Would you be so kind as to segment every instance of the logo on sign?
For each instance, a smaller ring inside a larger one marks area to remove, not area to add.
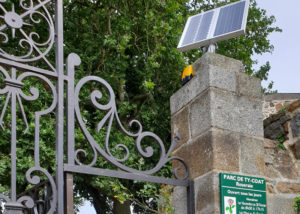
[[[234,197],[227,197],[225,196],[224,198],[225,214],[236,214],[236,198]]]

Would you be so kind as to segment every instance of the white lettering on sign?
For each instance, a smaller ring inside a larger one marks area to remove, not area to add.
[[[238,185],[242,186],[243,185],[247,185],[245,184],[238,183],[239,182],[243,182],[257,184],[264,184],[264,179],[252,178],[245,177],[235,176],[237,175],[224,174],[224,179],[228,180],[237,181],[237,184]],[[248,187],[252,188],[253,186],[252,187],[248,186],[244,186],[247,187]]]
[[[262,207],[266,207],[266,205],[265,204],[257,203],[256,202],[256,206]]]
[[[258,179],[252,178],[251,181],[252,183],[259,184],[264,184],[264,180],[262,179]]]
[[[231,180],[237,181],[236,180],[236,176],[234,175],[226,175],[225,173],[224,178],[224,179]]]
[[[258,202],[258,200],[253,198],[246,198],[246,201]]]
[[[256,210],[259,211],[264,211],[264,208],[256,207]]]
[[[227,190],[227,193],[236,195],[240,195],[240,192],[239,191],[235,191]]]
[[[253,185],[251,184],[247,184],[236,182],[236,186],[241,187],[249,188],[253,188]]]
[[[262,195],[260,194],[254,194],[254,197],[262,197]]]
[[[244,178],[243,180],[243,177],[237,177],[237,180],[241,182],[243,182]]]

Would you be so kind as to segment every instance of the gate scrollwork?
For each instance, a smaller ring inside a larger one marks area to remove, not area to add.
[[[11,214],[22,214],[25,209],[34,210],[34,213],[64,214],[64,173],[82,173],[154,182],[188,187],[190,184],[188,180],[189,172],[187,164],[181,159],[170,155],[178,142],[179,136],[174,138],[169,149],[167,149],[161,139],[155,133],[144,131],[141,123],[135,119],[131,121],[127,129],[121,121],[118,114],[114,91],[108,82],[98,76],[88,76],[81,79],[75,85],[75,68],[80,65],[81,61],[78,55],[72,54],[68,55],[65,74],[63,61],[62,24],[62,0],[55,1],[56,14],[55,16],[56,22],[54,27],[53,18],[47,7],[54,7],[54,2],[50,0],[20,0],[17,6],[6,0],[0,0],[0,29],[0,73],[3,78],[3,86],[0,86],[0,95],[7,96],[0,110],[0,127],[5,130],[4,119],[10,109],[11,177],[11,185],[10,194],[0,194],[0,200],[5,202],[5,212]],[[40,92],[38,88],[33,86],[29,87],[29,92],[25,90],[24,83],[27,78],[37,79],[43,83],[52,98],[51,103],[47,109],[34,112],[34,141],[32,145],[34,153],[34,165],[27,170],[25,177],[28,183],[38,188],[43,188],[45,198],[47,198],[47,205],[39,211],[35,211],[40,207],[41,199],[38,190],[28,190],[17,196],[17,150],[18,146],[17,123],[19,115],[25,126],[24,133],[29,131],[29,122],[22,101],[31,102],[40,99]],[[42,166],[40,159],[40,126],[41,117],[56,111],[56,169],[55,176]],[[96,82],[108,93],[108,101],[104,96],[100,88],[90,92],[89,98],[95,109],[105,114],[97,123],[96,132],[105,132],[104,142],[97,142],[88,129],[81,113],[80,102],[80,90],[91,82]],[[113,149],[123,151],[123,156],[117,157],[112,153],[110,138],[114,122],[124,135],[134,139],[134,147],[142,158],[150,158],[154,156],[154,151],[159,152],[159,158],[151,169],[140,170],[127,166],[126,162],[132,153],[125,143],[119,143]],[[78,124],[88,143],[93,153],[92,160],[86,164],[79,159],[80,154],[87,156],[87,152],[83,148],[75,148],[75,123]],[[174,160],[179,161],[183,167],[179,177],[178,169],[173,170],[174,179],[153,176],[168,162]],[[100,169],[95,166],[100,155],[119,170]],[[53,50],[55,42],[56,63],[51,62],[48,57]],[[156,145],[143,145],[145,138],[151,138]],[[41,23],[43,27],[43,33],[37,31]],[[10,42],[15,43],[16,47],[9,47]],[[65,112],[68,118],[64,125],[64,116]],[[133,125],[137,131],[128,131]],[[68,86],[64,97],[64,85]],[[64,143],[68,149],[64,154]],[[65,101],[68,102],[64,113]],[[64,131],[67,130],[65,143]],[[34,67],[32,62],[40,67]],[[64,157],[68,158],[64,164]],[[103,104],[100,100],[107,101]]]
[[[41,1],[40,0],[38,4],[34,4],[32,0],[29,1],[23,0],[20,1],[19,6],[23,11],[19,15],[15,10],[15,5],[13,4],[5,8],[4,3],[6,3],[6,0],[2,0],[0,5],[0,9],[3,15],[0,16],[5,23],[0,28],[0,35],[2,38],[2,44],[8,43],[10,39],[14,39],[18,39],[18,43],[19,47],[24,51],[18,55],[12,55],[3,48],[0,48],[0,56],[12,60],[20,62],[31,62],[36,61],[40,59],[44,59],[49,66],[50,66],[52,70],[56,70],[46,58],[54,43],[54,25],[50,14],[45,5],[52,1],[49,0]],[[48,34],[47,38],[42,38],[38,32],[32,31],[35,29],[27,29],[37,24],[41,23],[42,20],[47,24]],[[16,31],[22,36],[20,38],[16,38]],[[9,37],[7,30],[11,31],[11,38]],[[22,28],[26,27],[26,30]]]
[[[129,128],[135,125],[136,129],[134,133],[127,130],[123,125],[119,117],[116,105],[115,95],[111,86],[102,78],[95,76],[87,76],[78,81],[76,85],[69,87],[67,95],[70,103],[74,104],[74,106],[70,105],[68,107],[70,111],[74,111],[77,121],[89,144],[93,152],[93,156],[92,161],[88,164],[84,164],[79,160],[78,155],[82,152],[86,157],[87,155],[86,151],[81,148],[75,149],[74,140],[75,142],[74,136],[71,136],[72,140],[68,142],[69,160],[67,164],[67,167],[75,166],[84,173],[89,173],[89,171],[93,169],[98,159],[98,154],[113,165],[128,173],[133,173],[144,176],[152,175],[159,171],[166,163],[172,160],[179,161],[183,166],[185,175],[177,176],[178,168],[173,171],[175,179],[186,181],[189,175],[188,166],[183,160],[175,156],[170,157],[173,150],[180,136],[176,136],[172,142],[170,147],[167,151],[161,139],[156,134],[147,131],[143,131],[143,127],[139,121],[135,120],[130,121]],[[148,170],[138,170],[127,166],[123,163],[130,157],[130,152],[127,146],[121,143],[116,145],[114,149],[122,149],[124,154],[122,158],[118,158],[113,155],[110,149],[110,134],[112,129],[112,125],[115,120],[120,130],[126,135],[135,139],[135,147],[138,153],[144,158],[150,158],[154,155],[154,150],[153,146],[148,146],[144,148],[142,144],[143,139],[151,137],[158,146],[160,154],[159,160],[153,168]],[[101,85],[99,88],[92,91],[89,98],[95,109],[106,113],[103,117],[97,124],[97,132],[99,132],[106,129],[104,149],[100,146],[86,127],[86,123],[81,114],[80,102],[80,90],[90,82],[95,82]],[[81,61],[80,57],[76,54],[73,53],[68,56],[67,65],[68,81],[74,83],[74,79],[75,67],[80,65]],[[104,99],[104,96],[100,89],[107,92],[107,99]],[[73,121],[68,129],[70,130],[74,130],[74,121]],[[102,98],[105,103],[100,102]],[[68,119],[75,120],[72,117]],[[105,123],[107,125],[104,129]]]
[[[29,183],[33,185],[40,183],[40,178],[36,175],[32,176],[33,173],[39,172],[46,176],[50,183],[52,188],[52,193],[53,199],[48,213],[54,213],[56,205],[56,185],[53,178],[44,168],[40,167],[40,153],[39,149],[40,121],[41,116],[45,115],[53,111],[57,104],[57,98],[55,86],[53,84],[49,79],[42,75],[31,72],[25,72],[18,75],[18,71],[13,67],[11,69],[11,75],[2,67],[0,67],[1,72],[5,78],[4,80],[5,86],[0,92],[2,95],[6,94],[6,99],[1,112],[0,123],[2,129],[6,129],[3,125],[3,119],[7,111],[9,103],[11,104],[11,177],[11,198],[8,198],[8,196],[0,195],[0,199],[6,201],[6,210],[13,210],[27,208],[33,208],[34,204],[34,199],[30,196],[23,196],[17,199],[16,186],[16,161],[17,157],[16,153],[17,147],[17,132],[16,127],[17,113],[16,109],[18,104],[25,127],[24,133],[28,132],[28,124],[22,101],[22,100],[31,101],[36,101],[39,97],[39,92],[37,88],[33,87],[30,88],[30,95],[25,94],[22,90],[24,85],[23,82],[25,78],[38,78],[46,83],[52,93],[53,99],[52,103],[48,109],[36,112],[35,113],[35,129],[34,152],[34,166],[29,169],[26,174],[26,178]]]
[[[153,174],[160,170],[169,160],[177,160],[181,162],[185,169],[185,174],[183,180],[188,177],[188,168],[184,161],[177,157],[170,157],[171,153],[178,141],[178,136],[173,140],[168,151],[167,151],[163,142],[156,134],[147,131],[143,131],[143,127],[139,121],[135,120],[130,121],[129,127],[136,126],[137,130],[135,133],[129,132],[122,124],[118,115],[114,92],[110,85],[102,78],[95,76],[88,76],[81,79],[77,84],[75,88],[74,94],[75,112],[77,120],[93,151],[94,155],[92,162],[86,166],[93,167],[95,164],[97,159],[98,153],[113,165],[127,172],[149,175]],[[114,119],[116,121],[121,131],[127,136],[135,138],[135,145],[136,149],[141,156],[145,158],[153,157],[154,151],[153,147],[149,146],[145,148],[142,147],[142,140],[147,137],[151,137],[158,144],[160,152],[160,157],[158,162],[152,169],[143,171],[138,170],[128,167],[123,164],[130,156],[130,152],[125,144],[117,144],[114,149],[116,150],[122,148],[125,154],[121,159],[116,157],[111,153],[109,143],[110,143],[109,139]],[[90,133],[87,128],[81,114],[79,104],[79,93],[83,86],[90,81],[98,82],[109,94],[109,99],[106,104],[102,104],[99,102],[103,96],[101,90],[93,90],[90,95],[90,100],[96,109],[103,112],[107,111],[106,115],[102,119],[97,125],[97,129],[98,133],[107,123],[105,142],[105,150],[102,149]],[[81,149],[77,149],[74,153],[74,158],[77,165],[85,165],[76,157],[81,151],[86,155],[85,151]],[[174,170],[174,174],[175,178],[178,178],[177,174],[177,170]],[[78,59],[80,57],[73,54],[73,57]]]
[[[39,90],[35,87],[30,87],[29,94],[24,92],[24,80],[28,78],[34,78],[44,82],[51,94],[53,99],[51,105],[46,109],[34,113],[34,130],[35,134],[33,146],[34,148],[34,165],[27,170],[25,177],[29,184],[36,185],[41,182],[41,177],[46,177],[50,184],[51,192],[50,206],[46,212],[50,214],[55,212],[57,205],[57,188],[56,183],[52,175],[45,169],[40,166],[40,117],[54,111],[57,105],[57,94],[56,87],[49,77],[56,78],[56,70],[52,64],[46,57],[53,48],[54,41],[55,37],[53,20],[46,6],[52,1],[48,0],[42,1],[24,0],[20,0],[18,6],[9,1],[0,0],[0,17],[2,25],[0,27],[0,72],[3,77],[4,83],[0,90],[0,94],[6,96],[4,103],[1,110],[0,121],[0,125],[3,130],[6,128],[3,124],[5,116],[10,108],[10,113],[11,157],[11,183],[10,196],[1,194],[0,199],[5,202],[5,213],[23,213],[23,210],[36,207],[36,199],[30,195],[17,196],[17,183],[16,178],[17,170],[17,166],[16,162],[17,158],[18,139],[17,132],[17,123],[18,115],[17,110],[18,108],[25,126],[24,133],[27,133],[29,128],[28,121],[23,104],[23,100],[31,102],[39,99]],[[34,67],[28,64],[42,60],[47,64],[49,70],[44,74],[45,70]],[[49,35],[41,34],[35,31],[41,22]],[[15,47],[11,47],[7,44],[11,42],[18,45]]]

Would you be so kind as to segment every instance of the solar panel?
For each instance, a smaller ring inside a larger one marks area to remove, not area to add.
[[[201,22],[201,23],[198,29],[198,32],[195,39],[196,43],[198,41],[201,41],[207,38],[209,31],[209,27],[212,21],[213,16],[214,12],[215,11],[211,11],[209,12],[204,14],[202,19]]]
[[[194,36],[196,35],[198,28],[198,26],[202,17],[202,15],[198,15],[191,17],[190,22],[187,29],[187,33],[183,41],[183,43],[184,45],[192,43],[194,40]]]
[[[220,9],[218,20],[215,31],[214,32],[214,36],[218,36],[224,34],[241,29],[242,25],[243,12],[244,12],[245,5],[246,1],[242,1],[231,6],[230,7],[228,6]]]
[[[247,19],[249,4],[249,0],[243,0],[218,8],[199,14],[189,17],[177,48],[179,51],[183,51],[215,43],[219,41],[235,37],[241,35],[245,34],[245,31]]]

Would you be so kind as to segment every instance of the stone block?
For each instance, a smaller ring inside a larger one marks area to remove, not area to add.
[[[275,106],[276,111],[278,111],[282,109],[283,107],[282,103],[277,103]]]
[[[275,193],[274,186],[273,184],[268,184],[266,185],[267,193],[270,194],[274,194]]]
[[[200,178],[196,179],[195,179],[194,183],[195,187],[195,192],[196,214],[219,214],[220,212],[220,202],[219,177],[219,173],[215,172],[211,172]]]
[[[292,112],[296,109],[300,107],[300,100],[296,100],[298,101],[295,101],[289,105],[287,106],[287,110],[290,112]]]
[[[237,96],[231,93],[220,90],[214,88],[210,88],[203,93],[194,100],[190,105],[190,119],[191,137],[194,138],[200,134],[201,134],[210,128],[213,127],[229,130],[255,136],[263,136],[262,115],[261,109],[263,103],[257,100],[253,100],[243,97]]]
[[[195,140],[190,143],[183,146],[173,153],[175,157],[176,156],[184,159],[189,166],[191,174],[190,175],[192,179],[200,176],[212,170],[234,171],[239,172],[239,135],[235,133],[229,131],[219,130],[213,129],[200,136]],[[178,168],[180,163],[173,161],[173,168]]]
[[[262,97],[261,87],[261,83],[260,79],[254,77],[250,77],[250,76],[244,73],[240,72],[241,73],[237,73],[237,91],[238,95],[242,96],[246,96],[250,97],[257,98],[261,99]]]
[[[194,76],[194,78],[187,83],[170,97],[170,105],[171,115],[175,114],[178,111],[184,107],[196,97],[200,94],[208,87],[209,77],[208,72],[202,72]]]
[[[272,94],[265,94],[264,96],[264,100],[267,101],[275,101],[273,100],[280,101],[284,101],[295,100],[299,100],[300,98],[300,93],[274,93]]]
[[[296,159],[298,159],[299,161],[300,157],[300,140],[299,140],[295,142],[295,155]]]
[[[276,112],[277,111],[282,110],[283,106],[281,103],[279,103],[275,105]]]
[[[288,198],[281,196],[271,195],[267,195],[267,210],[268,214],[296,214],[296,213],[293,208],[294,202],[294,198]]]
[[[172,204],[174,208],[174,214],[188,214],[187,211],[187,189],[186,187],[176,186],[175,188],[174,186],[173,195],[172,194],[173,199]]]
[[[297,137],[300,136],[300,113],[297,113],[293,118],[291,121],[290,125],[292,130],[293,137]]]
[[[214,169],[225,171],[233,171],[238,172],[239,170],[239,157],[240,141],[240,137],[237,133],[225,130],[214,130],[212,131],[213,141],[213,151],[214,165]]]
[[[275,149],[274,162],[273,167],[280,173],[283,178],[287,178],[289,179],[296,180],[298,177],[298,173],[295,165],[288,151],[282,149],[278,147]]]
[[[201,66],[210,65],[211,65],[222,68],[227,70],[231,70],[236,72],[240,72],[244,71],[244,67],[241,61],[221,55],[213,53],[209,53],[207,52],[199,59],[194,63],[197,64],[198,67],[193,68],[197,71],[196,72],[201,69]]]
[[[281,178],[280,173],[275,169],[273,165],[267,164],[265,166],[264,176],[268,177],[269,178]]]
[[[275,122],[267,126],[264,130],[264,137],[270,139],[275,140],[280,137],[284,135],[285,133],[283,125],[278,121]]]
[[[212,126],[215,127],[234,131],[250,135],[259,137],[263,136],[262,113],[262,102],[258,100],[253,100],[246,97],[242,97],[223,91],[215,89],[210,89],[210,109],[212,117]]]
[[[275,140],[282,136],[284,136],[286,135],[288,131],[288,127],[286,122],[291,119],[291,116],[289,115],[285,115],[285,113],[282,113],[278,114],[273,116],[275,117],[271,117],[266,120],[265,119],[264,124],[269,124],[267,125],[263,125],[265,126],[264,131],[264,137],[270,139]],[[271,122],[270,122],[271,120],[269,119],[277,119]],[[266,121],[268,122],[265,123],[265,121]]]
[[[298,183],[282,182],[278,182],[277,186],[275,187],[277,187],[277,191],[281,193],[292,194],[300,194],[300,184]]]
[[[241,135],[240,142],[241,153],[240,154],[240,172],[255,175],[263,175],[264,173],[265,168],[264,153],[264,142],[262,139]]]
[[[275,152],[274,148],[265,148],[267,147],[264,148],[265,154],[264,161],[266,165],[270,165],[274,163],[274,158]]]
[[[228,91],[235,92],[237,87],[236,80],[236,73],[242,69],[242,63],[236,60],[231,59],[220,55],[214,54],[205,54],[203,57],[196,61],[193,65],[195,75],[193,79],[176,92],[170,99],[171,107],[171,114],[175,113],[185,106],[205,90],[210,87],[214,87],[222,89]]]
[[[277,147],[278,141],[276,141],[264,138],[264,148],[267,149],[273,149]]]
[[[235,92],[236,90],[236,72],[232,70],[227,70],[223,68],[217,67],[212,65],[208,65],[209,79],[209,87],[214,87],[228,91]]]
[[[175,147],[175,149],[179,148],[182,145],[188,141],[190,136],[189,119],[189,108],[187,107],[185,108],[184,108],[180,111],[173,115],[172,114],[171,121],[171,133],[172,139],[177,135],[179,134],[180,135],[180,139]]]
[[[173,155],[174,156],[182,158],[188,165],[190,170],[190,177],[191,179],[196,178],[212,170],[213,168],[213,152],[212,137],[212,133],[210,132],[206,132],[206,133],[200,136],[192,142],[184,145],[174,152]],[[179,168],[182,166],[180,162],[176,161],[173,161],[173,169]],[[179,176],[183,175],[184,171],[179,170],[178,172]]]
[[[285,124],[287,121],[291,120],[291,116],[290,115],[286,115],[282,117],[279,119],[279,121],[281,124]]]
[[[265,127],[278,120],[282,117],[286,115],[286,113],[284,112],[277,112],[279,113],[274,114],[267,118],[263,121],[264,127]]]
[[[190,123],[191,135],[192,139],[203,133],[212,127],[211,109],[211,105],[210,103],[211,99],[210,94],[210,90],[207,90],[196,98],[190,105],[190,112],[189,119]]]
[[[293,160],[290,153],[288,149],[282,149],[278,147],[278,142],[273,140],[264,139],[265,155],[265,176],[271,178],[281,178],[281,177],[293,180],[297,179],[299,175]]]
[[[278,150],[277,154],[275,157],[274,164],[274,168],[280,173],[282,177],[295,180],[298,178],[298,173],[294,163],[289,154],[286,150],[283,150],[279,148],[276,150]]]

